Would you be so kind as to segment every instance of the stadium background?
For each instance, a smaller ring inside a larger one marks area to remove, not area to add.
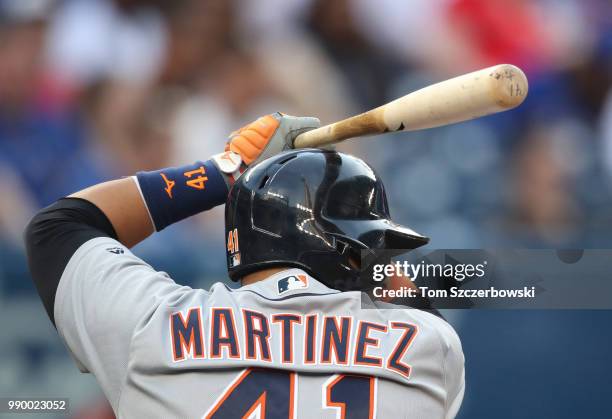
[[[204,159],[221,150],[228,133],[260,115],[279,110],[293,114],[318,116],[325,123],[368,109],[430,83],[496,63],[511,62],[527,70],[531,93],[523,106],[515,111],[455,126],[351,142],[340,147],[369,161],[380,173],[387,186],[394,218],[433,238],[432,248],[611,248],[612,239],[612,6],[608,0],[254,0],[246,1],[202,0],[0,0],[0,396],[71,398],[73,418],[112,418],[94,378],[78,372],[44,313],[27,273],[20,233],[32,213],[58,198],[93,183],[150,169]],[[460,418],[545,418],[602,417],[609,409],[612,337],[609,326],[612,314],[606,311],[464,311],[447,313],[463,340],[466,357],[467,390]],[[222,208],[166,229],[137,248],[137,253],[181,283],[204,288],[225,277]]]

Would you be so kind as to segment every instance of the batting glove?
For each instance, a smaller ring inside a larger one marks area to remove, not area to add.
[[[264,116],[232,133],[227,142],[224,153],[214,156],[213,160],[222,173],[226,176],[228,185],[232,184],[248,166],[255,164],[277,154],[282,151],[294,148],[294,139],[302,133],[320,126],[319,118],[309,117],[296,117],[276,112],[276,113]]]

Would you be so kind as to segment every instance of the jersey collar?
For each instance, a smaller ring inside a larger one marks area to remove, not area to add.
[[[339,291],[332,289],[328,287],[311,276],[303,270],[298,268],[291,268],[276,273],[265,279],[252,284],[241,287],[240,290],[251,290],[268,298],[277,299],[289,296],[305,294],[325,294],[338,293]]]

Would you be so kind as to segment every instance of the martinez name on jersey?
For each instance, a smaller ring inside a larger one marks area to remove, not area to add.
[[[204,317],[208,324],[203,323],[203,307],[191,307],[187,311],[171,313],[170,318],[170,350],[174,362],[181,362],[188,359],[214,361],[257,361],[278,365],[350,365],[385,369],[408,379],[412,368],[402,359],[419,331],[416,325],[400,321],[377,322],[360,320],[356,321],[352,316],[324,315],[318,314],[276,313],[267,315],[253,309],[222,307],[210,307],[208,315]],[[393,343],[381,348],[380,341],[384,339]],[[280,338],[272,340],[271,335]]]

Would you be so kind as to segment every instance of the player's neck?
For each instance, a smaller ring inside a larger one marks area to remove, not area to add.
[[[245,276],[241,279],[242,286],[249,285],[263,280],[278,272],[288,269],[288,267],[273,267],[271,268],[263,269],[252,273]]]

